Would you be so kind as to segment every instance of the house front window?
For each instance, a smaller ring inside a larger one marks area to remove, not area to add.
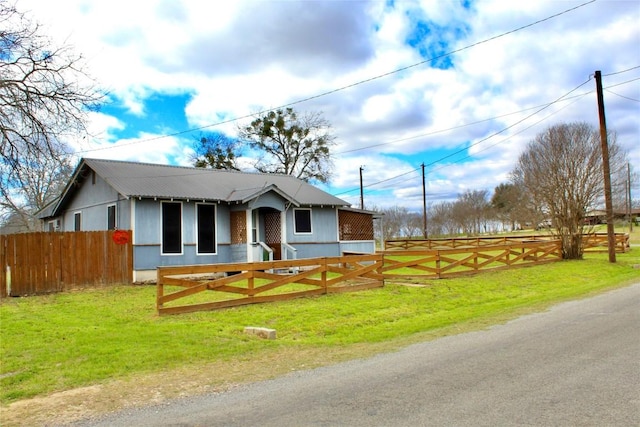
[[[197,254],[216,254],[216,206],[212,204],[197,204]]]
[[[81,212],[78,212],[74,213],[74,231],[81,231],[82,216]]]
[[[117,211],[115,203],[114,205],[109,205],[107,208],[107,229],[110,230],[115,230],[117,227]]]
[[[311,219],[311,209],[294,209],[294,234],[312,234]]]
[[[162,226],[162,254],[182,254],[182,203],[178,202],[161,202]]]

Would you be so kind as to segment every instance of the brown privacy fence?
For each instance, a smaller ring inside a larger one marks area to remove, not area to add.
[[[493,245],[505,245],[524,242],[535,241],[548,241],[557,240],[553,235],[546,234],[544,235],[523,235],[501,236],[471,237],[441,238],[443,239],[394,239],[386,240],[384,246],[385,250],[414,250],[455,248],[474,247],[479,247]],[[608,245],[608,237],[607,233],[591,233],[583,235],[583,246],[586,251],[607,251]],[[630,248],[629,238],[629,234],[623,233],[615,233],[615,247],[617,252],[624,252]]]
[[[300,297],[340,292],[349,292],[381,287],[385,284],[381,272],[383,260],[383,254],[371,254],[367,255],[351,255],[339,257],[275,261],[266,262],[163,267],[157,268],[157,310],[159,314],[175,314],[273,301],[282,301]]]
[[[57,292],[72,288],[101,284],[124,283],[132,283],[133,255],[130,231],[119,230],[113,231],[70,232],[46,232],[5,235],[0,235],[0,297],[19,296]]]

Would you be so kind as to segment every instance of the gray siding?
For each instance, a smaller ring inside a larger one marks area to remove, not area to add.
[[[96,231],[107,230],[107,207],[116,204],[116,213],[117,217],[116,224],[119,229],[130,229],[131,225],[130,218],[130,201],[120,195],[99,176],[95,176],[95,184],[91,176],[87,178],[85,184],[81,186],[62,214],[61,223],[61,231],[74,231],[74,215],[77,211],[81,213],[81,231]]]
[[[367,253],[375,253],[375,241],[340,241],[340,249],[341,253],[344,252]]]
[[[247,262],[247,244],[234,244],[230,246],[230,261],[235,263],[240,262]]]
[[[272,208],[281,211],[285,210],[285,202],[280,195],[273,193],[267,193],[261,195],[256,199],[251,201],[249,204],[249,208],[253,209],[262,208]]]
[[[216,204],[216,254],[197,254],[197,238],[196,205],[200,202],[188,201],[174,201],[182,204],[182,254],[161,254],[161,222],[162,200],[143,199],[135,201],[136,222],[135,226],[134,269],[139,270],[154,269],[158,266],[185,265],[223,263],[234,261],[233,253],[237,255],[237,251],[232,252],[230,241],[229,207],[225,204]]]
[[[161,249],[159,244],[155,245],[134,245],[134,270],[152,270],[159,266],[191,265],[225,263],[233,262],[231,245],[219,245],[217,255],[197,255],[195,245],[185,245],[183,249],[183,255],[161,255]]]
[[[338,228],[337,217],[337,209],[333,208],[326,208],[314,207],[311,212],[312,234],[295,234],[294,223],[294,208],[290,208],[286,213],[287,230],[286,234],[288,243],[296,247],[300,243],[337,243],[337,232]]]
[[[332,243],[309,243],[307,244],[301,243],[293,245],[297,250],[297,259],[307,258],[340,256],[340,246],[338,242]]]
[[[134,244],[139,245],[160,244],[160,206],[158,201],[148,199],[136,200],[134,201],[135,207],[135,215]]]

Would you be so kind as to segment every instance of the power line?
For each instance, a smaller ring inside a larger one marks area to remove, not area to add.
[[[640,99],[636,99],[622,95],[607,89],[605,89],[607,92],[622,98],[632,101],[636,102],[640,102]]]
[[[532,109],[537,109],[537,111],[508,127],[485,138],[471,145],[465,147],[449,155],[439,159],[425,166],[431,166],[456,155],[466,151],[470,148],[483,142],[519,124],[542,111],[550,106],[562,101],[575,100],[594,92],[593,90],[572,96],[566,96],[573,92],[590,81],[589,79],[563,96],[549,103],[527,108],[513,113],[509,113],[492,118],[482,120],[448,129],[436,131],[429,133],[405,138],[389,142],[347,151],[348,152],[385,145],[395,142],[416,138],[422,136],[426,136],[488,121],[531,110]],[[397,179],[419,170],[419,167],[410,171],[364,186],[366,188]],[[536,125],[557,113],[554,113],[513,135],[514,136]],[[636,78],[610,86],[614,87],[640,80],[640,78]],[[347,194],[359,189],[351,189],[333,195]],[[635,69],[640,67],[640,66],[615,73],[611,73],[610,75],[618,74]],[[483,151],[507,140],[511,137],[490,146],[482,150]],[[471,156],[466,156],[452,163],[456,163]],[[446,165],[437,169],[439,170],[449,165]],[[574,104],[572,103],[562,109]]]
[[[623,73],[634,70],[640,68],[640,65],[638,65],[621,71],[609,73],[610,74],[604,74],[601,76],[606,77],[611,76]]]
[[[116,147],[113,146],[90,149],[79,151],[76,153],[84,153],[104,150],[154,141],[165,138],[177,136],[245,119],[274,110],[281,109],[333,94],[357,86],[399,73],[469,49],[498,39],[517,32],[534,26],[571,12],[595,2],[597,0],[591,0],[534,22],[466,46],[401,68],[350,84],[328,91],[289,103],[267,110],[262,110],[255,113],[202,126],[186,130],[131,142],[126,144],[122,144]]]
[[[495,146],[503,143],[509,140],[515,136],[537,125],[558,113],[559,112],[572,105],[583,97],[589,93],[585,93],[571,103],[548,115],[515,133],[515,134],[509,136],[509,137],[497,142],[477,151],[474,155],[480,152],[485,151]],[[472,155],[467,155],[449,164],[443,165],[439,167],[433,169],[428,172],[429,173],[444,169],[453,165],[453,164],[461,162],[461,161],[472,157]]]
[[[527,120],[537,114],[562,100],[566,97],[591,81],[591,75],[587,80],[565,94],[553,101],[543,106],[533,113],[514,123],[472,144],[430,163],[425,165],[425,167],[433,165],[466,151],[471,148],[510,129]],[[419,167],[410,171],[364,186],[363,188],[367,188],[375,186],[379,184],[393,180],[417,171]],[[350,190],[335,194],[336,196],[353,192],[354,190]]]
[[[430,136],[474,125],[507,117],[513,115],[522,113],[548,105],[550,103],[545,103],[523,109],[515,112],[507,113],[473,122],[463,124],[449,128],[437,130],[425,133],[410,136],[385,142],[375,144],[357,148],[346,150],[335,153],[337,155],[355,152],[392,144],[422,137]],[[563,101],[567,101],[582,97],[595,91],[596,90],[590,90],[590,91],[564,98]],[[633,82],[640,79],[640,78],[634,79],[608,86],[605,90]],[[640,67],[640,66],[623,71],[610,74],[608,75],[613,75],[632,70]],[[626,98],[629,99],[634,100],[636,99]]]

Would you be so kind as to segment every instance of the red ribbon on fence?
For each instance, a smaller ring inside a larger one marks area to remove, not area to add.
[[[112,238],[115,243],[119,245],[124,245],[128,243],[129,243],[129,234],[127,231],[121,230],[115,230],[113,234]]]

